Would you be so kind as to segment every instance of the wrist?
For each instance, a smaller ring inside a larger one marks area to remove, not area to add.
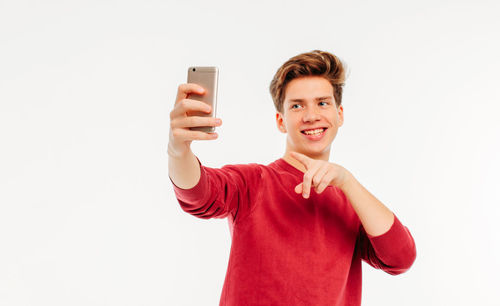
[[[184,159],[189,156],[190,150],[190,148],[188,147],[184,148],[180,148],[176,146],[169,142],[167,150],[167,155],[168,153],[169,158],[178,159]]]
[[[338,187],[344,192],[351,186],[355,183],[356,180],[352,173],[347,170],[345,170],[344,178],[343,181]]]

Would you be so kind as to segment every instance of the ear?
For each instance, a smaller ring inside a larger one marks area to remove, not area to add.
[[[284,124],[283,120],[283,116],[280,112],[276,112],[276,123],[279,130],[280,131],[283,133],[285,133],[287,132],[285,127]]]
[[[343,125],[344,120],[343,107],[341,104],[337,109],[338,110],[339,122],[339,127]]]

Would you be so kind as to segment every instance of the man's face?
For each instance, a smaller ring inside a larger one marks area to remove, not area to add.
[[[333,87],[325,78],[316,76],[309,76],[295,79],[288,83],[286,88],[283,109],[283,113],[277,112],[276,117],[278,127],[280,131],[287,134],[287,152],[294,151],[305,154],[312,158],[319,159],[328,160],[329,157],[331,144],[335,137],[339,128],[343,123],[343,106],[337,108],[333,95],[334,91]]]

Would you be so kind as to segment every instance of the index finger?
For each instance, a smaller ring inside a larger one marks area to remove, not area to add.
[[[187,98],[190,93],[200,94],[200,95],[205,93],[205,89],[201,86],[197,84],[193,83],[186,83],[178,86],[178,90],[176,99],[176,103],[181,100]]]
[[[312,159],[303,154],[297,152],[291,151],[290,153],[291,157],[297,160],[303,164],[306,168],[307,170],[310,165],[311,160]]]

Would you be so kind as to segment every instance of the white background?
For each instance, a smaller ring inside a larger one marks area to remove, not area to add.
[[[286,137],[275,128],[275,113],[268,87],[275,72],[284,61],[299,53],[319,49],[334,53],[344,60],[350,70],[343,99],[345,122],[332,146],[331,161],[343,165],[408,226],[417,244],[417,258],[411,270],[395,277],[363,264],[363,305],[499,305],[500,241],[497,221],[500,217],[499,104],[499,3],[494,1],[363,1],[268,1],[262,2],[216,1],[0,1],[0,305],[218,305],[229,256],[230,236],[225,219],[201,220],[183,212],[175,199],[167,170],[169,116],[179,83],[185,83],[188,65],[214,65],[220,67],[218,116],[224,121],[217,141],[193,143],[192,149],[206,166],[220,167],[226,164],[255,162],[267,164],[283,156]]]

